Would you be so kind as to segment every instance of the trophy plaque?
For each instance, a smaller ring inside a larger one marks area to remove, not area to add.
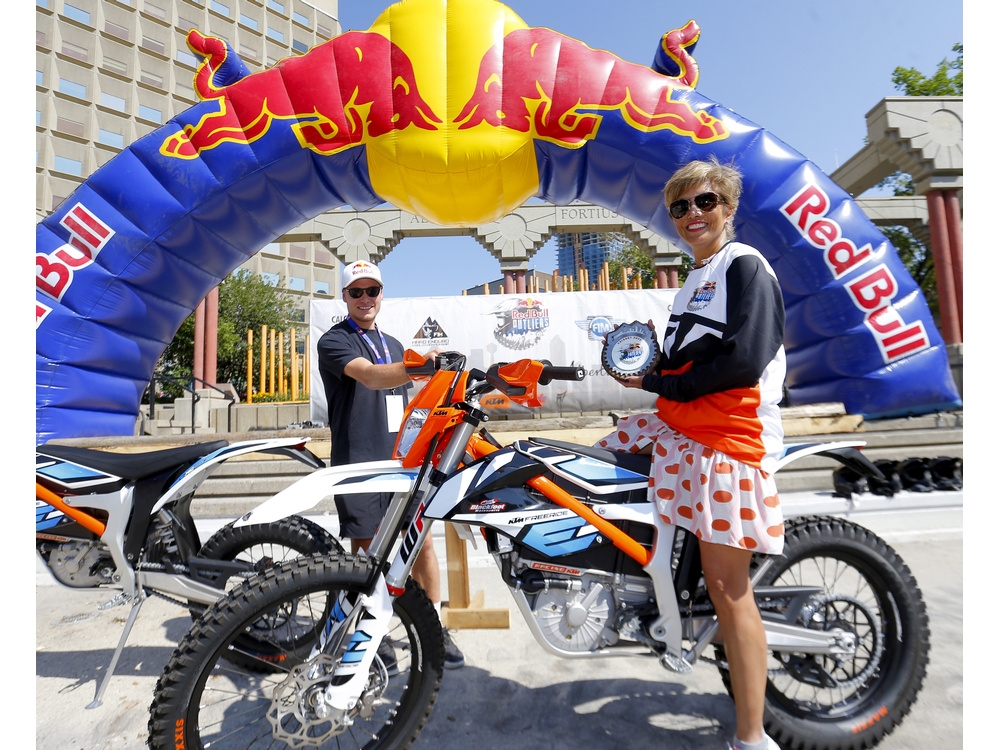
[[[632,323],[622,325],[606,335],[601,357],[602,366],[612,376],[619,379],[645,375],[654,368],[658,360],[660,352],[655,333],[645,324],[634,321]]]

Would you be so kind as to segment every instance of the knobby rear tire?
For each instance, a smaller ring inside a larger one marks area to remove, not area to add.
[[[299,557],[314,554],[330,555],[343,553],[344,549],[336,538],[320,525],[302,516],[293,515],[268,524],[256,524],[234,527],[234,521],[222,527],[202,546],[200,557],[224,561],[246,561],[261,569]],[[255,652],[251,636],[243,636],[242,641],[243,650],[230,652],[229,660],[241,666],[258,671],[275,671],[275,667],[260,659],[274,655],[274,649],[263,643]],[[189,601],[189,611],[195,620],[205,613],[205,605]],[[227,583],[225,589],[230,589],[243,582],[238,578]]]
[[[822,585],[833,598],[809,617],[813,627],[844,627],[857,633],[859,642],[858,657],[839,664],[828,658],[772,653],[765,702],[765,731],[783,747],[798,750],[861,750],[875,746],[898,726],[914,705],[925,678],[930,650],[930,631],[926,607],[914,576],[896,552],[874,533],[848,520],[826,517],[806,517],[787,521],[783,554],[775,560],[758,585]],[[819,687],[780,671],[790,660],[798,666],[817,664],[844,684],[857,683],[846,690]],[[727,690],[732,694],[728,669],[719,668]],[[725,648],[717,647],[717,657],[725,660]]]
[[[201,750],[209,745],[214,749],[252,750],[290,746],[274,740],[267,716],[273,689],[293,667],[306,661],[317,631],[324,626],[333,603],[341,592],[360,592],[368,578],[370,561],[363,557],[318,555],[292,560],[252,578],[207,610],[176,648],[158,680],[150,710],[148,746],[157,750]],[[377,750],[401,750],[410,747],[429,718],[440,687],[444,655],[441,623],[430,601],[422,589],[410,579],[404,594],[393,602],[394,613],[386,640],[394,644],[396,668],[392,670],[383,696],[387,704],[378,706],[371,718],[356,717],[355,725],[318,746],[325,748]],[[267,622],[275,623],[274,645],[281,653],[270,661],[282,670],[276,674],[263,674],[233,665],[229,654],[248,627],[257,630]],[[383,663],[381,650],[371,673],[372,680]]]

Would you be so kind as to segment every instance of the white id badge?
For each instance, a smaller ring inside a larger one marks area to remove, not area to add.
[[[397,433],[402,423],[403,411],[403,400],[402,395],[388,394],[386,398],[387,428],[389,433]]]

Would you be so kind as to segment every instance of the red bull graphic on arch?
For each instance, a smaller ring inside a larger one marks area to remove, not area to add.
[[[255,74],[223,40],[194,29],[188,45],[202,60],[193,83],[202,101],[135,142],[94,173],[36,229],[36,439],[132,434],[142,395],[158,358],[185,318],[215,285],[266,245],[324,211],[344,207],[362,211],[387,203],[444,226],[472,227],[498,220],[534,196],[562,206],[581,200],[606,208],[678,242],[661,197],[662,185],[683,162],[712,155],[734,163],[749,177],[736,221],[737,236],[762,251],[779,277],[786,305],[787,387],[792,404],[841,401],[849,411],[871,417],[922,413],[960,405],[945,349],[922,294],[890,244],[847,193],[775,135],[708,98],[693,54],[701,32],[692,20],[661,36],[652,67],[630,62],[549,29],[533,28],[497,0],[403,0],[387,9],[366,31],[350,31]],[[495,336],[506,346],[539,334],[545,295],[539,295],[530,317],[509,316]]]
[[[724,139],[729,134],[723,122],[685,100],[680,94],[689,87],[683,82],[625,62],[610,53],[595,49],[545,28],[529,28],[513,31],[489,50],[481,63],[474,92],[458,116],[459,129],[467,129],[483,123],[533,134],[537,138],[575,148],[596,137],[604,111],[615,111],[633,128],[641,132],[667,130],[702,144]],[[695,25],[691,22],[685,28],[695,39],[687,39],[688,44],[696,42]],[[575,71],[601,71],[602,75],[581,75]]]
[[[218,109],[167,137],[159,149],[163,155],[189,159],[225,143],[251,143],[265,136],[283,120],[301,146],[321,154],[332,154],[409,125],[435,131],[440,120],[420,96],[411,63],[403,51],[380,33],[348,32],[317,46],[302,56],[287,58],[277,66],[253,76],[222,39],[204,36],[194,29],[188,35],[189,47],[204,58],[194,79],[199,98],[218,103]],[[391,69],[393,77],[387,88],[381,76],[365,75],[368,70]]]

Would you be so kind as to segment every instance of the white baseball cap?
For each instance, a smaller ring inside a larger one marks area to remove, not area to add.
[[[371,279],[377,281],[381,286],[383,284],[380,272],[377,266],[367,261],[356,261],[344,267],[342,275],[342,290],[348,287],[357,280],[366,279]]]

